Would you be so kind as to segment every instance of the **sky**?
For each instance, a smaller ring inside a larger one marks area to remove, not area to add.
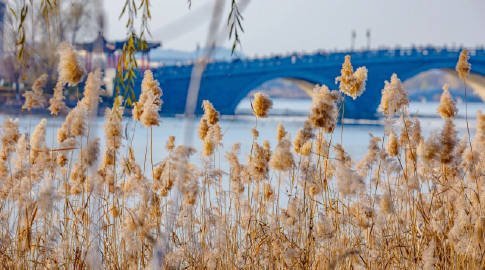
[[[485,45],[485,0],[304,0],[252,0],[243,12],[243,26],[245,31],[241,37],[242,46],[238,50],[247,55],[263,55],[292,52],[308,52],[318,50],[344,50],[350,48],[352,31],[356,32],[356,48],[366,47],[366,30],[371,29],[371,48],[422,45],[448,46],[457,45],[472,46]],[[164,48],[190,51],[205,43],[214,0],[192,0],[192,6],[189,10],[186,0],[151,0],[152,19],[150,25],[152,35],[151,39],[161,41]],[[104,5],[107,18],[107,36],[112,39],[121,39],[126,36],[125,19],[118,20],[124,0],[105,0]],[[230,48],[230,43],[226,41],[220,44]],[[229,10],[230,0],[227,0],[225,10]]]

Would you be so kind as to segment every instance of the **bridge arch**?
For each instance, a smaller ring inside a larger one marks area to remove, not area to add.
[[[320,76],[313,75],[315,74],[296,72],[298,73],[293,73],[269,74],[255,80],[249,84],[243,87],[236,97],[231,106],[235,109],[240,102],[252,91],[257,89],[266,82],[268,82],[277,79],[286,79],[303,81],[313,85],[320,85],[325,84],[331,87],[330,83],[331,81],[327,79]]]
[[[414,77],[421,73],[435,69],[446,70],[449,72],[454,73],[457,58],[447,58],[445,59],[436,59],[432,61],[413,61],[401,63],[400,62],[392,63],[385,63],[379,66],[375,66],[372,64],[366,65],[369,71],[366,89],[363,95],[355,100],[356,101],[346,98],[345,112],[345,117],[357,119],[361,118],[361,115],[365,115],[366,118],[379,117],[377,110],[381,97],[381,92],[384,86],[385,80],[389,81],[392,74],[395,72],[402,82]],[[472,71],[470,77],[478,75],[485,76],[485,63],[481,62],[472,62]],[[467,85],[469,85],[471,81],[467,81]],[[355,66],[360,66],[358,62]]]
[[[433,69],[445,69],[454,70],[460,50],[456,49],[424,48],[412,48],[410,49],[384,50],[357,52],[338,52],[332,53],[318,52],[310,54],[297,54],[255,59],[249,59],[227,62],[213,62],[208,65],[202,76],[198,99],[197,114],[202,114],[201,100],[210,100],[221,114],[234,114],[238,104],[249,92],[263,83],[278,78],[290,78],[305,81],[314,84],[325,84],[333,89],[337,88],[334,82],[335,77],[339,75],[341,66],[346,54],[350,54],[352,58],[352,63],[354,67],[366,66],[368,70],[368,78],[365,92],[356,100],[347,97],[345,103],[345,117],[359,119],[378,119],[377,108],[380,102],[381,91],[385,80],[389,80],[392,74],[396,73],[400,79],[404,81],[422,72]],[[192,65],[172,66],[162,67],[157,70],[156,75],[163,87],[168,90],[164,98],[166,102],[161,113],[183,113],[187,92],[192,70]],[[472,73],[485,75],[485,51],[482,47],[471,51]]]
[[[235,79],[238,82],[233,83],[230,90],[234,95],[224,97],[224,99],[218,98],[206,91],[199,96],[199,103],[204,99],[209,99],[222,114],[234,114],[239,103],[252,91],[257,89],[266,82],[277,79],[292,79],[307,82],[313,85],[320,85],[325,84],[331,88],[335,88],[334,78],[328,78],[312,72],[296,71],[283,71],[279,72],[262,74],[249,74],[241,78]],[[202,89],[211,89],[205,86],[204,85]]]

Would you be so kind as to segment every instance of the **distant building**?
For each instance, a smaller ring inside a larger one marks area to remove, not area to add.
[[[86,67],[88,71],[93,69],[93,54],[101,55],[105,59],[106,65],[102,68],[115,68],[121,51],[123,50],[123,46],[126,44],[127,40],[117,41],[108,41],[104,36],[102,32],[99,32],[97,37],[92,42],[75,43],[74,45],[76,49],[84,52]],[[141,53],[140,66],[143,70],[149,68],[150,58],[150,51],[161,46],[161,42],[153,42],[143,41],[136,38],[135,45],[137,52]]]

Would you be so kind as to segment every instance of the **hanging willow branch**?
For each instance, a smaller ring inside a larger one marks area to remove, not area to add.
[[[151,0],[141,0],[141,2],[139,8],[139,9],[143,11],[142,13],[141,28],[141,32],[140,36],[144,36],[144,33],[148,33],[150,36],[149,24],[148,24],[151,19],[150,5],[149,1]]]
[[[136,75],[135,71],[137,67],[137,64],[135,56],[136,50],[136,41],[137,39],[136,34],[132,33],[129,37],[126,42],[123,46],[122,53],[118,61],[117,66],[117,76],[116,91],[116,95],[123,95],[123,99],[127,106],[131,106],[135,98],[134,87],[135,83]],[[123,89],[123,93],[121,93],[121,89]]]
[[[237,46],[241,44],[240,41],[240,33],[245,31],[243,30],[242,23],[243,17],[239,9],[238,4],[236,0],[232,0],[231,8],[230,12],[228,16],[228,26],[230,27],[229,36],[229,40],[233,39],[231,52],[234,53]]]
[[[17,38],[16,42],[17,50],[17,57],[19,61],[23,58],[26,41],[25,21],[30,12],[34,9],[34,0],[27,1],[29,2],[24,2],[21,6],[20,11],[15,11],[10,5],[8,8],[11,13],[18,24],[17,29]],[[58,4],[57,0],[40,0],[40,11],[42,16],[47,25],[49,24],[51,16],[56,15]]]
[[[128,30],[128,35],[126,43],[123,45],[122,54],[117,64],[117,76],[116,91],[117,95],[122,95],[126,106],[131,106],[135,99],[134,86],[135,85],[137,62],[135,57],[136,51],[141,51],[146,49],[147,43],[145,39],[145,33],[150,34],[149,27],[149,21],[151,18],[150,5],[149,0],[141,0],[138,6],[134,0],[126,0],[120,15],[120,19],[125,15],[128,17],[126,27]],[[138,13],[138,10],[142,10],[140,35],[136,34],[134,23]],[[121,94],[120,88],[124,90]]]
[[[26,39],[25,26],[25,20],[27,16],[29,8],[27,4],[24,4],[21,9],[20,12],[19,17],[13,8],[9,7],[10,12],[12,13],[15,19],[18,23],[17,32],[17,39],[16,43],[17,49],[17,57],[19,60],[22,59],[24,51]]]
[[[47,22],[45,23],[49,23],[50,21],[51,16],[57,12],[58,11],[57,6],[58,8],[58,4],[57,0],[41,0],[41,7],[40,5],[41,10],[41,14],[44,19]]]

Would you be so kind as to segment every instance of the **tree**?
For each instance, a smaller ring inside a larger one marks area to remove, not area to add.
[[[29,1],[30,4],[26,4],[21,1],[7,1],[7,10],[4,20],[4,53],[0,62],[0,75],[9,82],[15,85],[16,101],[20,101],[20,80],[30,85],[40,74],[47,73],[49,77],[47,92],[51,90],[55,80],[57,56],[55,49],[61,41],[78,42],[93,39],[97,33],[104,30],[104,13],[98,0],[83,0],[61,1],[43,0],[39,1]]]

